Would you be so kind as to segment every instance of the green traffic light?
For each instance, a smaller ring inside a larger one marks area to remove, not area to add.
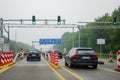
[[[32,22],[33,25],[37,24],[35,23],[37,22]]]
[[[118,23],[114,22],[112,23],[115,25]]]
[[[60,23],[62,22],[57,22],[58,25],[62,24]]]
[[[57,19],[57,24],[60,25],[61,23],[61,16],[58,16]]]
[[[32,24],[35,25],[36,23],[36,21],[35,16],[32,16]]]
[[[116,15],[113,19],[113,25],[116,25],[117,24],[117,20],[115,19],[117,19]]]

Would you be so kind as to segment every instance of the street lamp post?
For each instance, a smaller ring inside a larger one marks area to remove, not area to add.
[[[81,27],[84,27],[84,25],[78,25],[77,27],[79,30],[79,48],[80,46],[80,33]]]
[[[79,48],[80,46],[80,26],[78,26],[79,32]]]
[[[0,38],[3,38],[3,18],[0,18]],[[0,43],[0,49],[3,49],[3,43]]]
[[[72,38],[73,42],[72,47],[74,47],[74,27],[71,29],[73,29]]]

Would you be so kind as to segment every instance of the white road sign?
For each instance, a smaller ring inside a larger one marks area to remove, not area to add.
[[[105,39],[97,39],[97,44],[105,44]]]
[[[4,44],[4,38],[0,38],[0,44]]]

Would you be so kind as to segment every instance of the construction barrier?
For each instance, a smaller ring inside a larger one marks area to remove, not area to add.
[[[3,68],[12,64],[13,64],[13,59],[14,57],[13,52],[3,52],[1,53],[0,54],[0,68]]]
[[[25,58],[24,57],[24,50],[22,49],[19,53],[21,59]]]
[[[50,55],[50,63],[53,67],[58,68],[59,67],[58,62],[58,53],[56,52],[51,52]]]
[[[119,50],[116,55],[117,55],[117,65],[115,70],[118,71],[120,71],[120,50]]]

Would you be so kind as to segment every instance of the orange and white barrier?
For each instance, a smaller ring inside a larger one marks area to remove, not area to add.
[[[117,55],[117,65],[115,70],[118,71],[120,71],[120,50],[119,50],[116,55]]]
[[[14,57],[13,52],[2,52],[0,55],[0,68],[3,68],[12,64],[13,64],[13,59]]]
[[[59,67],[58,62],[58,53],[56,52],[51,52],[50,55],[50,63],[53,67],[58,68]]]

